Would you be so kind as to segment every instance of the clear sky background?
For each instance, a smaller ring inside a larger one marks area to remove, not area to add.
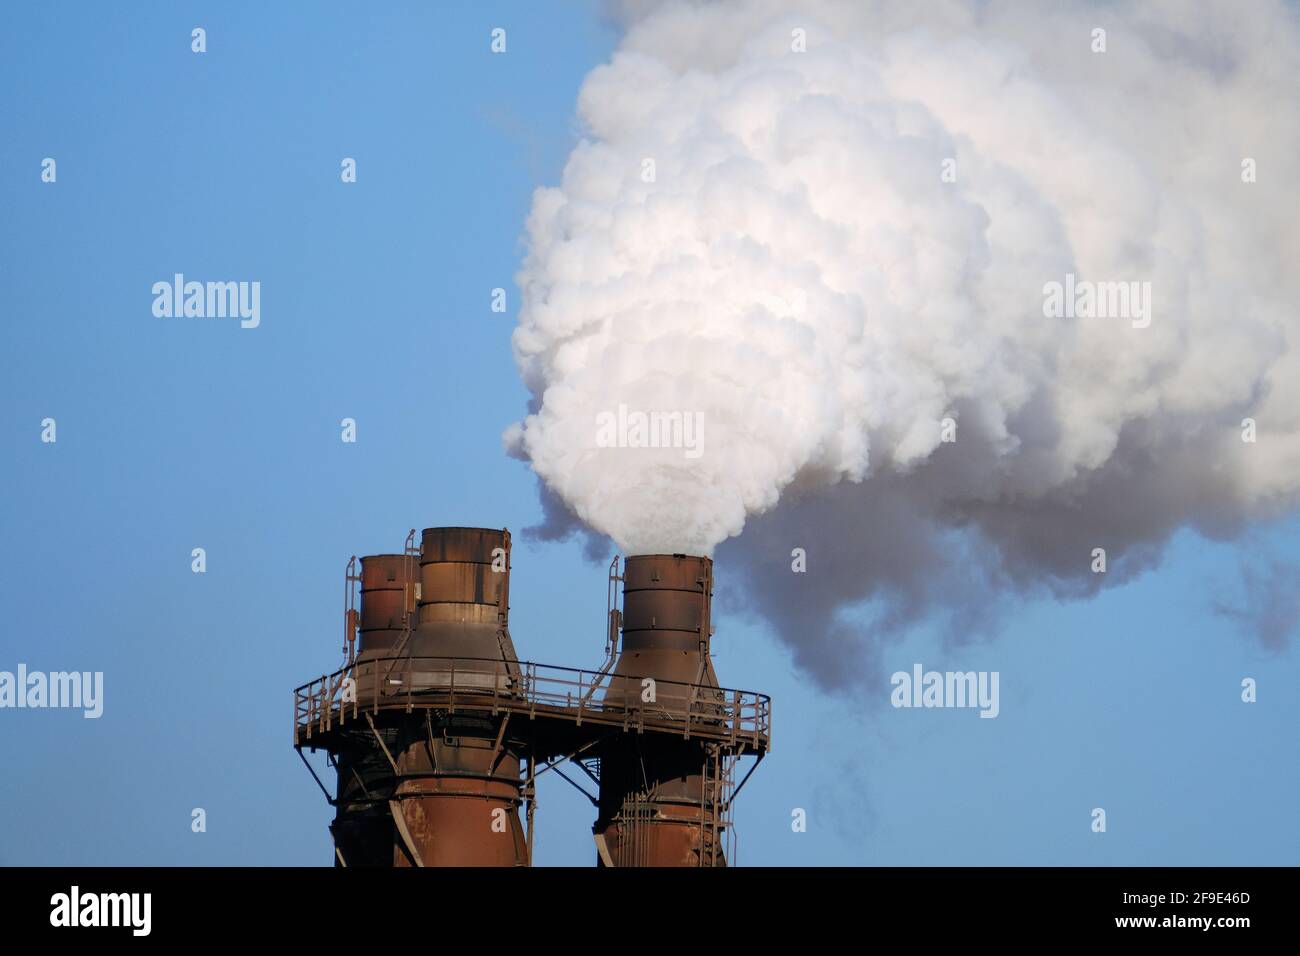
[[[586,561],[577,543],[536,544],[520,532],[541,519],[532,473],[502,453],[500,436],[527,401],[510,353],[522,227],[534,187],[556,181],[577,135],[573,103],[584,74],[607,57],[618,35],[590,3],[421,4],[26,4],[6,10],[0,33],[0,444],[2,448],[0,669],[104,671],[105,712],[97,721],[73,711],[0,710],[0,864],[330,864],[329,807],[290,747],[292,688],[338,666],[343,569],[350,555],[400,550],[407,528],[446,525],[508,526],[515,534],[511,631],[522,658],[592,668],[603,656],[606,567]],[[1084,604],[1026,603],[992,642],[948,650],[923,628],[886,652],[886,669],[998,670],[1002,714],[983,721],[971,710],[892,710],[887,684],[871,695],[827,696],[799,671],[761,622],[721,612],[714,657],[721,682],[774,696],[775,746],[738,801],[741,864],[1300,864],[1300,666],[1294,649],[1265,650],[1212,606],[1241,598],[1240,567],[1263,553],[1300,561],[1300,529],[1292,520],[1231,546],[1180,535],[1160,570]],[[261,281],[261,328],[244,331],[236,321],[154,318],[150,286],[178,271],[193,279]],[[538,863],[593,865],[592,807],[553,774],[540,787]],[[508,54],[489,53],[489,31],[507,28]],[[490,312],[491,289],[509,289],[509,314]],[[1242,677],[1258,680],[1259,703],[1240,701]],[[358,183],[340,182],[341,158],[357,159]],[[194,26],[207,28],[208,53],[190,52]],[[39,441],[44,417],[58,420],[57,444]],[[57,159],[57,184],[39,181],[44,157]],[[342,418],[357,419],[357,443],[340,442]],[[190,832],[192,808],[207,810],[207,833]],[[1091,832],[1092,808],[1106,808],[1108,832]],[[207,573],[190,572],[194,547],[207,549]],[[793,809],[807,810],[808,832],[791,832]]]

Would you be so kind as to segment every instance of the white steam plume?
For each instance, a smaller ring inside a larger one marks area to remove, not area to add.
[[[1102,4],[802,2],[641,3],[613,60],[589,74],[578,100],[586,135],[570,157],[560,186],[535,193],[515,354],[534,403],[505,439],[576,516],[629,552],[710,552],[750,528],[730,549],[778,624],[791,582],[789,549],[800,546],[850,566],[817,582],[825,615],[847,602],[884,595],[899,621],[936,602],[965,606],[989,583],[1087,593],[1090,549],[1107,547],[1113,580],[1153,563],[1169,534],[1186,525],[1217,536],[1295,507],[1300,489],[1300,231],[1295,226],[1300,168],[1300,112],[1293,107],[1300,43],[1296,10],[1276,2]],[[1045,317],[1044,285],[1077,281],[1150,283],[1149,319]],[[677,448],[600,447],[597,425],[620,409],[700,415],[699,457]],[[1255,419],[1258,441],[1242,442],[1242,419]],[[957,422],[956,442],[942,442],[944,418]],[[969,532],[956,561],[953,529]],[[1259,181],[1242,182],[1248,157]]]

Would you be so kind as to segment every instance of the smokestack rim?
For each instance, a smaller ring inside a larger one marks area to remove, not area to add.
[[[501,527],[461,526],[451,526],[439,525],[437,526],[432,526],[421,529],[420,534],[421,538],[426,532],[443,532],[458,531],[487,532],[497,534],[508,533],[508,529]]]
[[[712,563],[713,559],[707,555],[701,555],[686,553],[637,553],[623,556],[625,561],[647,558],[661,558],[706,561]]]

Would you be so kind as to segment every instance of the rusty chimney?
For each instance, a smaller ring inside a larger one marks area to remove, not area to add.
[[[373,733],[363,725],[341,733],[334,757],[337,768],[336,815],[330,829],[334,838],[336,865],[357,866],[391,866],[393,853],[393,826],[389,805],[395,786],[391,764],[375,741],[378,736],[391,748],[396,743],[397,730],[390,727],[377,728]],[[360,638],[353,675],[356,687],[371,690],[381,681],[389,663],[380,659],[399,653],[404,636],[409,630],[415,607],[412,556],[399,554],[384,554],[362,557],[360,576],[354,576],[349,565],[348,583],[360,582],[360,606],[355,618],[349,610],[348,629],[356,625]]]
[[[392,805],[394,823],[393,864],[397,866],[510,866],[528,863],[519,807],[522,802],[520,743],[506,735],[507,716],[451,708],[416,712],[420,719],[403,721],[394,753],[398,781]],[[390,678],[407,682],[409,694],[439,693],[471,703],[478,692],[506,689],[519,673],[518,662],[508,629],[510,536],[507,530],[469,528],[432,528],[423,530],[419,560],[419,589],[415,627],[410,637],[409,655]]]
[[[358,654],[359,660],[388,656],[397,650],[410,623],[410,615],[415,609],[415,590],[413,586],[410,556],[399,554],[381,554],[361,557],[361,596],[359,620],[360,640]]]
[[[456,687],[501,685],[505,675],[517,672],[517,657],[508,629],[510,534],[500,529],[455,528],[428,528],[422,534],[419,561],[420,584],[415,628],[411,641],[411,653],[414,658],[454,658]],[[421,664],[419,670],[442,676],[428,678],[438,684],[451,679],[451,668],[440,664]]]
[[[724,866],[723,835],[728,823],[724,808],[732,759],[717,745],[695,737],[668,735],[625,735],[602,748],[598,818],[594,828],[600,864],[607,866]],[[710,657],[713,564],[708,557],[675,554],[631,556],[626,560],[621,648],[605,698],[605,705],[641,710],[688,727],[692,720],[707,719],[711,711],[721,715],[722,699]]]

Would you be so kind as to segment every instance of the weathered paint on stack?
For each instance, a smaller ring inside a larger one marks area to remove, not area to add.
[[[599,814],[594,828],[601,864],[619,866],[692,866],[725,864],[720,844],[721,796],[713,780],[717,772],[714,750],[701,740],[669,735],[625,736],[602,747]],[[605,699],[606,704],[657,711],[684,722],[720,712],[720,695],[710,690],[719,686],[710,658],[712,562],[708,557],[677,555],[634,555],[625,562],[622,646]]]

